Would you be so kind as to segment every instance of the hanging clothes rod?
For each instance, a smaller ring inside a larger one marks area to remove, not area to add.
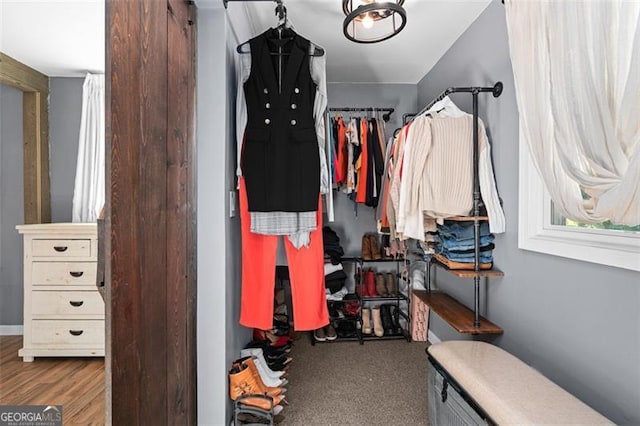
[[[229,2],[266,2],[266,1],[275,3],[279,6],[283,6],[282,4],[282,0],[223,0],[223,4],[226,9]]]
[[[333,108],[329,108],[329,111],[334,112],[387,112],[382,117],[385,122],[389,121],[391,114],[396,110],[393,108],[387,108],[365,107],[335,107]]]
[[[403,126],[404,125],[405,125],[409,122],[409,118],[412,118],[416,116],[416,114],[414,113],[406,113],[402,115]],[[399,130],[401,129],[396,129]]]
[[[253,2],[257,1],[259,2],[263,2],[267,1],[276,3],[276,8],[275,12],[279,19],[286,19],[287,11],[284,5],[282,0],[223,0],[224,7],[227,8],[229,2]]]
[[[419,112],[415,114],[407,114],[417,117],[423,114],[431,108],[435,104],[443,99],[450,94],[455,93],[460,93],[462,92],[471,93],[475,95],[482,92],[492,92],[494,97],[499,97],[503,90],[503,84],[497,81],[493,87],[450,87],[445,90],[433,100],[425,107]]]

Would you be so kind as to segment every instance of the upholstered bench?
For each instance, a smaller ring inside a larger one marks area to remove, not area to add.
[[[429,365],[428,380],[429,384],[428,395],[430,424],[439,426],[446,425],[487,424],[510,425],[547,425],[552,424],[595,425],[612,424],[609,420],[517,358],[503,350],[488,343],[469,341],[449,341],[431,345],[427,350]]]

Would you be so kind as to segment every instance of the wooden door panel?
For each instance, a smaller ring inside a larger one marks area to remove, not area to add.
[[[191,191],[195,184],[192,158],[193,132],[189,130],[194,118],[193,100],[194,82],[194,47],[189,2],[178,0],[112,0],[107,2],[107,74],[108,88],[107,181],[106,256],[108,344],[107,386],[111,409],[109,420],[112,424],[195,424],[195,418],[195,306],[193,302],[195,285],[192,262],[195,250],[192,226],[195,220]]]

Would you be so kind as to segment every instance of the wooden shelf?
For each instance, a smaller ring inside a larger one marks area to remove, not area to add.
[[[451,326],[459,333],[465,334],[480,335],[491,334],[496,335],[503,334],[503,329],[480,316],[480,327],[474,327],[474,312],[444,292],[428,292],[424,290],[413,290],[413,293],[425,303],[432,310]]]
[[[503,277],[505,273],[495,268],[483,270],[476,272],[474,270],[460,269],[452,269],[448,267],[444,264],[434,258],[432,261],[433,264],[460,278],[472,278],[477,276],[480,277]]]
[[[477,219],[477,220],[482,221],[487,221],[489,220],[488,216],[457,216],[453,217],[449,217],[443,219],[445,220],[458,221],[473,221]]]

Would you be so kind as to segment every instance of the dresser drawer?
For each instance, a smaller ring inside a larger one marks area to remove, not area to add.
[[[32,239],[31,255],[35,257],[87,257],[91,256],[91,239]]]
[[[104,315],[105,309],[103,299],[97,291],[33,291],[31,294],[32,315],[62,315],[66,316],[73,315]]]
[[[95,285],[97,266],[97,262],[32,262],[32,275],[31,280],[33,285]]]
[[[104,320],[31,320],[31,339],[33,344],[43,344],[60,345],[78,347],[103,347],[105,339],[105,325]]]

